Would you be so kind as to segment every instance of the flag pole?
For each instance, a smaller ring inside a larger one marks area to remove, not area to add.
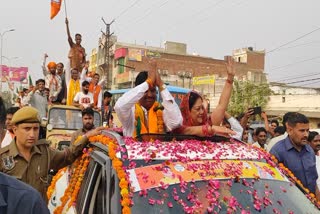
[[[64,1],[65,15],[67,19],[67,13],[66,0],[64,0]]]

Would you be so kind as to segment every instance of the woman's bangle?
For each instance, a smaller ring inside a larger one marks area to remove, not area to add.
[[[148,84],[149,88],[153,88],[153,81],[149,78],[148,77],[146,81]]]
[[[212,136],[215,134],[214,130],[211,125],[210,128],[209,135]]]
[[[202,132],[204,136],[208,136],[209,132],[208,134],[208,125],[206,124],[202,126]]]
[[[228,79],[226,79],[226,82],[230,84],[233,84],[233,78],[232,80]]]

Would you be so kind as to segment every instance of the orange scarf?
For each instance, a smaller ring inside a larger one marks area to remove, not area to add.
[[[164,128],[163,113],[160,107],[161,105],[157,102],[155,102],[148,112],[148,124],[145,123],[147,123],[144,112],[140,104],[139,103],[135,104],[135,124],[134,137],[136,137],[140,135],[140,134],[151,133],[163,133],[165,132]]]
[[[100,97],[98,97],[101,90],[101,87],[99,85],[95,85],[91,82],[89,86],[89,93],[90,91],[93,95],[94,101],[94,107],[97,107],[98,102],[98,98]]]

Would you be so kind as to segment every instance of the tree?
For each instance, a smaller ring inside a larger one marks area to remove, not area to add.
[[[232,115],[237,116],[243,112],[244,112],[250,107],[262,106],[262,109],[267,105],[269,96],[272,94],[272,90],[269,88],[269,84],[265,83],[258,83],[258,84],[251,81],[241,81],[235,80],[233,85],[233,89],[229,105],[228,110]]]

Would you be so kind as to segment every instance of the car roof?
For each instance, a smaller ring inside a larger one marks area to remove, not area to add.
[[[145,142],[133,141],[127,138],[125,143],[128,155],[131,160],[147,159],[150,158],[150,154],[152,154],[152,160],[177,160],[185,158],[192,159],[212,160],[217,159],[231,159],[244,160],[261,159],[263,153],[257,148],[237,141],[225,142],[215,142],[205,141],[189,140],[177,141],[165,142],[156,140],[152,142]]]

